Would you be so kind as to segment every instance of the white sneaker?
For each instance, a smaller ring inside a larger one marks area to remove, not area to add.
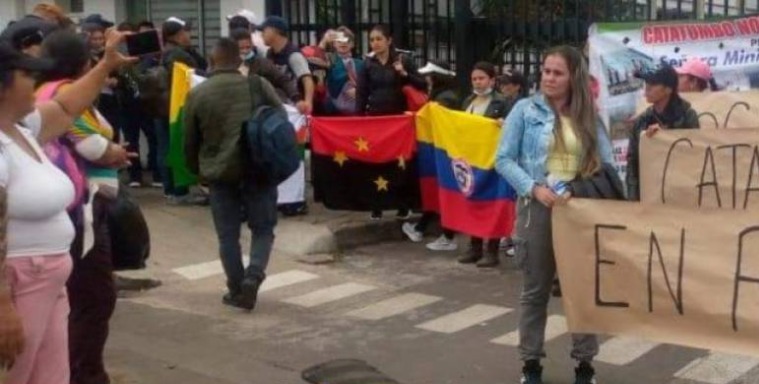
[[[415,229],[415,224],[411,223],[404,223],[402,226],[402,230],[405,235],[409,238],[409,240],[415,243],[420,243],[423,239],[423,234]]]
[[[426,245],[427,249],[434,251],[454,251],[458,250],[458,245],[455,240],[449,239],[442,235],[438,239],[433,242]]]
[[[129,187],[132,188],[140,188],[142,186],[140,182],[134,181],[133,181],[129,183]]]

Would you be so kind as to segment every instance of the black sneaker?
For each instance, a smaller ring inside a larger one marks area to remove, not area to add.
[[[383,212],[381,211],[372,211],[370,216],[370,220],[374,221],[378,221],[382,220],[383,216]]]
[[[542,378],[542,374],[543,368],[538,360],[530,360],[525,362],[523,369],[523,375],[521,379],[520,384],[543,384]]]
[[[241,299],[241,295],[238,293],[234,294],[232,293],[228,293],[223,296],[222,302],[223,304],[234,308],[243,309],[247,310],[247,308],[243,306]]]
[[[575,384],[597,384],[597,381],[595,379],[595,371],[591,364],[587,362],[581,362],[575,370],[576,377]]]
[[[241,284],[240,302],[244,309],[251,311],[255,308],[257,301],[257,297],[259,289],[263,280],[258,278],[250,277],[246,277]]]

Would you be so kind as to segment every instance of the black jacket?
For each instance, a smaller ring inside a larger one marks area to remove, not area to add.
[[[493,119],[501,119],[505,118],[508,114],[510,110],[509,102],[504,96],[499,93],[494,91],[493,94],[493,98],[486,111],[484,116]],[[461,109],[466,111],[476,97],[476,95],[473,94],[465,99]]]
[[[366,58],[364,69],[358,74],[357,99],[357,114],[362,115],[388,115],[401,114],[407,110],[406,98],[402,90],[403,86],[410,85],[423,91],[428,87],[424,78],[418,74],[417,67],[409,57],[403,55],[401,59],[408,76],[402,77],[395,69],[393,64],[398,58],[398,52],[391,51],[388,61],[384,65],[374,56]]]
[[[453,89],[449,89],[435,90],[433,89],[430,95],[430,100],[436,102],[442,106],[449,109],[454,110],[461,110],[461,100],[457,92]]]
[[[650,125],[658,124],[667,129],[696,129],[700,127],[697,112],[691,107],[690,103],[677,96],[667,105],[662,114],[655,111],[653,107],[649,107],[645,112],[638,117],[632,130],[629,139],[628,159],[626,179],[629,200],[636,201],[640,201],[639,174],[639,142],[641,133],[645,131]]]

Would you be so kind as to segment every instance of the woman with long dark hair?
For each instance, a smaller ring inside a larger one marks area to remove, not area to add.
[[[403,91],[403,86],[410,85],[420,90],[425,90],[427,86],[425,79],[418,73],[412,59],[406,55],[399,53],[394,46],[389,27],[382,25],[378,25],[371,29],[369,38],[371,51],[364,63],[364,68],[359,75],[356,94],[356,109],[358,115],[378,116],[403,114],[408,108],[406,98]],[[407,219],[410,212],[408,207],[400,207],[398,214],[398,219]],[[381,210],[373,210],[371,218],[379,221],[382,217]]]
[[[567,45],[548,50],[544,59],[539,93],[516,104],[507,118],[497,155],[496,169],[514,187],[519,196],[517,226],[515,240],[515,262],[524,272],[519,329],[520,338],[519,351],[524,364],[522,384],[542,384],[541,359],[545,357],[544,346],[548,304],[556,271],[551,228],[551,207],[562,199],[549,187],[549,180],[571,181],[579,177],[588,177],[600,172],[603,163],[612,164],[611,146],[602,123],[598,118],[589,87],[588,66],[580,51]],[[575,384],[595,384],[595,372],[591,364],[599,349],[597,338],[593,335],[574,335],[571,356],[580,363],[575,371]]]

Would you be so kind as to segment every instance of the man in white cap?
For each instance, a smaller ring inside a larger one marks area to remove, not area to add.
[[[258,18],[254,12],[246,9],[242,9],[234,14],[226,16],[228,23],[230,35],[234,31],[241,28],[248,29],[251,33],[252,40],[258,54],[265,58],[269,47],[264,43],[261,31],[258,31],[256,27],[258,23]]]

